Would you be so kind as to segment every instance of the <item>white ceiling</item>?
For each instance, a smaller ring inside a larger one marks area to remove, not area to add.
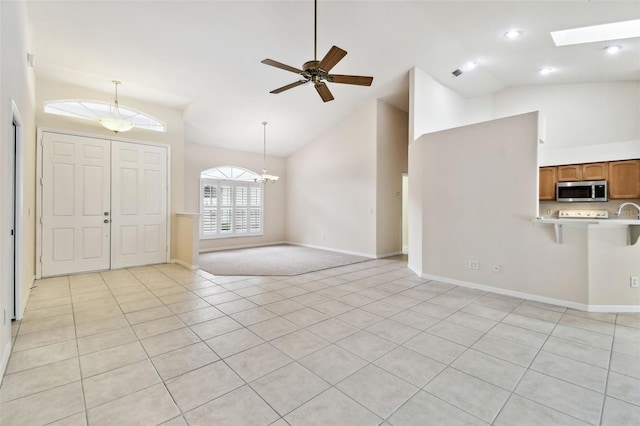
[[[126,105],[128,97],[184,110],[186,141],[246,151],[262,151],[262,121],[268,121],[267,136],[269,154],[286,156],[341,121],[360,106],[376,97],[408,111],[408,71],[416,65],[445,85],[467,97],[492,93],[505,87],[640,79],[640,38],[615,41],[624,48],[615,58],[604,53],[603,48],[612,42],[555,47],[550,36],[550,31],[640,18],[640,1],[366,1],[318,0],[318,60],[335,44],[349,53],[332,71],[336,74],[374,75],[371,88],[328,83],[336,99],[324,104],[310,83],[276,95],[269,91],[297,80],[297,75],[259,63],[265,57],[296,67],[313,58],[313,0],[271,1],[145,1],[141,0],[27,1],[37,76],[105,91],[105,101],[112,95],[112,79],[123,81],[119,91],[121,104]],[[454,79],[451,72],[473,59],[479,67]],[[523,37],[517,41],[506,40],[502,33],[511,28],[523,30]],[[558,70],[545,78],[537,73],[542,66],[553,66]]]

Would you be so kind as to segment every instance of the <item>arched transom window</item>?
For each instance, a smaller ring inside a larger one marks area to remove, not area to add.
[[[263,184],[254,181],[261,176],[251,171],[243,168],[230,166],[223,166],[206,170],[201,173],[201,239],[263,235]]]

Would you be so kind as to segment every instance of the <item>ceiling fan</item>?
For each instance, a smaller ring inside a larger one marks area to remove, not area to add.
[[[261,63],[295,73],[300,75],[303,79],[276,89],[269,93],[277,94],[312,81],[315,88],[323,101],[327,102],[335,99],[325,82],[367,86],[371,86],[374,77],[349,75],[329,74],[330,70],[348,53],[346,51],[334,45],[320,61],[317,60],[317,0],[314,0],[314,59],[303,64],[302,70],[270,59],[262,59]]]

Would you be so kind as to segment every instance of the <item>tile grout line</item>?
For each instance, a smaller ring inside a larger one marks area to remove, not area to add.
[[[603,420],[604,410],[605,403],[607,398],[607,392],[609,384],[609,377],[611,369],[611,361],[613,354],[613,349],[615,341],[616,335],[615,337],[615,332],[618,325],[617,322],[618,314],[616,314],[614,325],[614,330],[611,342],[608,360],[607,364],[607,368],[605,380],[605,386],[603,392],[604,393],[600,409],[599,421],[598,424],[602,424]]]
[[[441,293],[439,293],[428,299],[424,300],[417,299],[413,298],[415,300],[419,300],[419,302],[409,307],[400,306],[392,303],[390,304],[397,308],[401,308],[403,309],[391,315],[383,315],[380,320],[374,323],[363,326],[359,326],[352,323],[346,322],[351,326],[353,326],[358,330],[348,336],[342,338],[335,342],[329,342],[329,345],[323,346],[323,348],[318,349],[304,356],[308,356],[321,350],[331,345],[334,345],[338,342],[351,336],[352,334],[364,331],[384,340],[388,341],[386,338],[370,331],[368,329],[376,324],[386,321],[396,321],[392,317],[401,313],[406,312],[414,312],[423,315],[425,315],[419,312],[410,309],[415,306],[426,302],[431,299],[440,295],[445,294],[454,290],[462,287],[456,286]],[[364,277],[353,280],[335,284],[331,286],[322,289],[318,289],[311,291],[304,288],[305,292],[298,295],[293,295],[285,298],[282,300],[291,301],[296,301],[293,299],[309,294],[313,294],[321,290],[328,289],[334,287],[345,286],[350,283],[354,283],[358,281],[364,281],[372,277],[379,275],[383,275],[393,271],[403,269],[401,268],[396,268],[391,271],[385,272],[381,272],[371,275],[364,276]],[[391,278],[387,281],[376,282],[376,284],[368,285],[365,287],[361,287],[355,291],[352,289],[358,287],[351,287],[346,294],[342,294],[339,296],[328,299],[333,300],[341,303],[345,303],[340,301],[341,298],[352,294],[359,294],[365,291],[375,289],[382,286],[387,286],[396,281],[403,279],[405,277]],[[394,296],[399,295],[404,292],[410,289],[424,285],[430,281],[424,282],[416,282],[413,286],[394,292],[389,292],[389,294],[380,298],[375,299],[368,303],[364,305],[357,306],[349,305],[350,309],[344,312],[345,313],[354,311],[360,309],[364,306],[371,305],[379,302],[388,303],[386,300]],[[463,312],[467,315],[475,316],[473,313],[467,313],[461,310],[477,301],[480,297],[475,297],[463,306],[456,309],[451,313],[444,317],[440,318],[433,318],[438,320],[424,330],[416,328],[407,324],[399,323],[412,328],[418,331],[418,335],[427,332],[428,329],[444,321],[457,313]],[[284,335],[265,341],[265,342],[270,344],[270,346],[282,353],[282,351],[271,343],[275,340],[280,338],[302,330],[306,330],[313,333],[314,335],[318,335],[309,330],[307,330],[310,326],[329,319],[336,319],[340,320],[338,317],[344,313],[334,315],[330,315],[327,319],[304,326],[294,323],[296,326],[296,330],[284,334]],[[405,343],[414,337],[407,339],[401,343],[396,343],[395,341],[391,341],[395,347],[380,355],[376,360],[370,361],[364,360],[368,362],[367,363],[364,367],[372,365],[378,368],[382,368],[374,364],[375,361],[383,357],[390,352],[400,347],[404,347]],[[243,296],[235,292],[234,290],[240,290],[247,287],[251,287],[254,285],[241,287],[230,289],[223,287],[225,284],[218,284],[213,281],[213,278],[207,278],[202,281],[209,281],[213,283],[217,286],[220,286],[225,289],[225,291],[228,291],[238,295],[241,299],[238,300],[247,300],[249,296]],[[194,290],[190,287],[185,287],[188,283],[183,284],[171,276],[167,275],[164,271],[159,271],[166,275],[176,286],[180,286],[187,291],[194,294],[198,299],[202,300],[204,299],[194,292]],[[160,300],[163,306],[168,308],[172,312],[172,316],[176,316],[185,327],[184,328],[191,330],[192,326],[206,322],[211,320],[200,321],[202,322],[189,325],[186,325],[185,321],[180,318],[178,313],[172,310],[166,302]],[[388,418],[395,412],[398,410],[426,386],[430,382],[436,377],[445,370],[443,370],[435,376],[428,382],[422,388],[418,386],[416,391],[412,394],[390,414],[386,417]],[[301,308],[295,311],[289,312],[282,314],[273,313],[277,316],[273,318],[279,317],[286,320],[285,315],[304,309],[311,309],[316,312],[319,312],[327,316],[324,312],[314,309],[314,304],[309,305],[302,303]],[[225,365],[231,369],[237,376],[237,373],[226,363],[225,358],[220,357],[211,347],[206,344],[205,339],[196,334],[199,340],[198,343],[205,343],[210,350],[220,358],[213,362],[205,365],[209,365],[218,361],[223,361]],[[303,284],[308,282],[321,281],[328,278],[315,278],[308,281],[298,282],[289,285],[283,288],[288,288],[299,287]],[[449,363],[447,366],[456,369],[451,365],[456,360],[464,353],[471,349],[472,344],[468,346],[466,344],[466,349]],[[496,321],[496,323],[473,342],[477,342],[479,339],[488,334],[488,332],[502,322],[502,320]],[[279,370],[280,369],[290,365],[294,362],[300,364],[298,359],[292,358],[292,362],[287,363],[286,365],[279,368],[260,377],[264,377],[267,375]],[[268,320],[260,321],[257,323],[246,325],[240,323],[241,328],[238,329],[243,329],[251,331],[249,327],[253,325],[258,324],[261,322],[268,321]],[[231,316],[233,314],[243,312],[247,310],[241,310],[237,312],[227,314],[223,312],[224,315],[221,317],[227,317],[234,321],[239,322]],[[541,347],[538,349],[536,354],[525,371],[529,371],[530,367],[535,359],[542,350],[543,343]],[[545,342],[547,341],[559,323],[559,318],[552,329],[547,335]],[[258,394],[260,398],[264,400],[260,394],[252,387],[250,383],[246,382],[242,377],[238,375],[243,381],[247,385],[256,393]],[[120,304],[116,301],[120,310],[121,311],[130,327],[132,327],[131,323],[122,310]],[[139,282],[149,291],[152,293],[154,292],[142,282],[136,275],[132,273]],[[612,347],[609,352],[609,361],[608,366],[607,377],[609,372],[612,353]],[[382,369],[384,371],[390,374],[400,380],[406,383],[406,380],[392,373]],[[524,301],[521,300],[519,304],[512,308],[510,312],[514,314],[514,310],[518,307],[523,305]],[[500,412],[506,403],[514,392],[512,390],[507,399],[498,413]],[[160,376],[160,379],[165,386],[165,388],[169,393],[173,400],[173,397],[166,387],[166,383]],[[265,305],[258,304],[255,308],[246,309],[248,310],[253,309],[260,308],[264,308]],[[539,320],[546,321],[546,320],[533,316],[529,316],[525,314],[525,316]],[[315,372],[311,371],[312,374],[325,382],[326,382],[322,377],[318,376]],[[343,394],[336,386],[329,383],[329,390],[332,386],[334,388]],[[229,355],[227,358],[238,354],[251,349],[251,348],[239,352],[235,354]],[[149,361],[151,360],[145,348],[142,347]],[[136,341],[140,343],[141,340],[134,331],[134,335],[136,336]],[[344,378],[340,381],[346,380],[349,376],[350,377],[358,371],[360,371],[360,369],[355,372]],[[225,334],[231,333],[238,330],[234,330],[213,337],[221,336]],[[451,323],[464,328],[468,328],[468,327],[452,322]],[[76,349],[78,349],[77,345],[78,341],[77,333],[75,333],[76,337],[75,341],[76,343]],[[151,363],[159,377],[159,373],[152,361]],[[354,400],[357,403],[366,409],[371,413],[371,410]],[[470,376],[480,380],[485,381],[482,379],[470,374]],[[315,398],[315,396],[307,401],[301,404],[303,405]],[[267,291],[267,293],[274,293],[278,290],[270,290],[272,291]],[[359,271],[355,271],[353,272],[349,272],[346,274],[354,274]],[[213,305],[207,301],[206,302],[211,306],[215,308],[216,305]],[[111,291],[111,288],[107,285],[113,297],[115,297]],[[238,282],[243,281],[242,279],[230,282]],[[265,401],[264,402],[273,409],[273,407]],[[280,416],[279,415],[280,419],[284,420],[284,416]],[[74,316],[74,330],[75,328],[75,314]],[[337,277],[341,274],[337,274],[332,277]],[[350,399],[353,400],[349,395],[345,395]],[[600,413],[602,417],[602,406],[601,408]],[[78,351],[78,363],[80,356]],[[260,287],[260,284],[253,284],[255,285]],[[143,321],[145,322],[154,321],[155,320]],[[81,379],[83,382],[82,373],[81,373]],[[180,375],[186,374],[189,372],[185,372]],[[85,413],[86,411],[86,400],[85,403]],[[300,407],[298,407],[291,410],[293,411]],[[353,355],[360,358],[357,354]],[[83,390],[83,399],[84,397],[84,388]],[[363,311],[371,313],[371,312],[364,310]],[[18,335],[19,331],[17,331],[16,336]],[[161,333],[157,335],[165,334],[166,333]],[[351,353],[348,349],[342,349],[346,350]],[[522,380],[523,375],[518,383]],[[154,294],[155,297],[158,298],[158,296]],[[309,371],[306,367],[302,367]],[[497,418],[497,414],[493,419]],[[139,311],[131,311],[134,312],[141,312]],[[454,343],[459,344],[459,343],[454,341]],[[209,309],[208,308],[200,308],[203,309]],[[414,387],[416,385],[410,384]],[[569,327],[573,328],[570,324]],[[484,318],[483,316],[478,318]],[[513,327],[519,327],[518,325]],[[412,349],[406,349],[412,351]],[[258,378],[254,379],[258,381]],[[219,396],[213,399],[219,398]],[[484,294],[487,295],[486,291]],[[180,302],[174,302],[177,303],[182,303]],[[189,312],[194,312],[192,311],[186,311]],[[442,337],[435,335],[436,336],[442,338]],[[209,402],[208,400],[205,404]],[[75,313],[75,310],[72,311]],[[530,330],[525,328],[523,329]],[[170,331],[165,332],[169,333]],[[505,360],[503,361],[510,362]],[[434,334],[428,333],[432,335]],[[177,350],[181,348],[175,349]],[[176,378],[172,378],[172,380]],[[274,410],[276,413],[278,412]],[[566,308],[565,311],[566,314]],[[613,345],[613,339],[612,342]],[[606,397],[606,391],[605,394]],[[175,405],[175,399],[174,402]]]

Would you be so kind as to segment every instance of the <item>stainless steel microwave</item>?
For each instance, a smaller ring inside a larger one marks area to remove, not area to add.
[[[599,180],[597,181],[560,182],[556,183],[556,201],[561,202],[607,202],[607,180]]]

